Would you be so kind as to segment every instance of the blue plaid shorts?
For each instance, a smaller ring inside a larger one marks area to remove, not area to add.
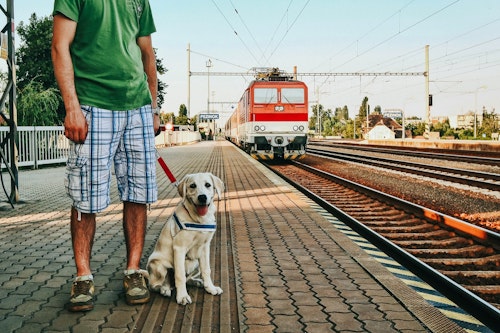
[[[113,111],[87,106],[81,106],[82,110],[86,117],[89,129],[85,143],[77,144],[71,142],[69,155],[67,163],[65,185],[68,194],[73,201],[73,207],[82,213],[97,213],[106,209],[110,203],[110,189],[112,169],[113,164],[121,201],[148,204],[157,201],[156,165],[156,153],[154,143],[153,114],[150,104],[135,110],[121,111]]]

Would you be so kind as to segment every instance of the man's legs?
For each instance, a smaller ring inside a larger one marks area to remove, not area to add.
[[[80,213],[80,220],[78,220],[78,212],[73,206],[71,209],[71,232],[74,256],[77,272],[77,276],[92,275],[90,264],[91,253],[96,229],[96,214]]]
[[[138,270],[140,267],[140,262],[144,245],[147,219],[147,208],[146,204],[141,204],[130,202],[124,202],[123,215],[123,225],[127,250],[127,270]]]
[[[125,272],[124,285],[126,296],[126,302],[132,305],[145,303],[149,301],[150,295],[143,275],[140,269],[140,262],[144,245],[147,220],[147,208],[146,204],[141,204],[125,201],[123,211],[123,225],[127,250],[127,268]]]
[[[93,309],[93,299],[94,287],[92,274],[90,264],[91,253],[96,229],[96,214],[80,213],[72,206],[71,211],[70,224],[74,256],[77,272],[77,276],[72,286],[71,295],[69,306],[69,311],[87,311]]]

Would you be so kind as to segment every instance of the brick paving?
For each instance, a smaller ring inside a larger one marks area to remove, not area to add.
[[[122,288],[122,273],[125,263],[125,247],[121,222],[121,206],[113,183],[112,203],[108,209],[99,215],[92,259],[96,287],[95,310],[85,313],[70,313],[65,308],[74,271],[69,229],[69,201],[64,192],[63,179],[64,167],[20,171],[20,195],[24,202],[13,209],[5,203],[0,203],[0,327],[2,332],[237,332],[461,332],[460,328],[444,317],[341,233],[315,210],[307,199],[255,161],[225,141],[218,141],[161,149],[161,154],[177,178],[191,172],[210,171],[222,178],[227,188],[224,197],[219,203],[220,233],[217,239],[221,244],[213,244],[213,273],[225,291],[220,297],[205,296],[205,292],[189,289],[195,301],[192,306],[182,307],[156,293],[148,305],[131,307],[125,304]],[[176,189],[158,167],[160,200],[148,212],[148,228],[143,263],[147,260],[162,227],[179,200]]]

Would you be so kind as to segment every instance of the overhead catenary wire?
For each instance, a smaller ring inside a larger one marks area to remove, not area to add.
[[[215,1],[216,0],[212,0],[212,2],[215,6],[219,12],[223,17],[228,25],[229,25],[233,32],[238,38],[242,43],[252,57],[256,62],[258,61],[256,57],[253,53],[252,51],[245,42],[239,35],[238,33],[231,23],[227,18],[218,5]]]
[[[295,24],[307,6],[309,4],[310,0],[308,0],[304,5],[298,14],[295,18],[292,23],[287,29],[281,39],[278,43],[274,49],[270,54],[268,58],[268,60],[272,57],[286,37],[291,29]]]
[[[261,57],[263,57],[264,53],[255,37],[251,31],[243,18],[240,14],[238,10],[234,4],[232,0],[229,0],[229,1],[232,6],[234,10],[234,11],[239,18],[241,22],[245,28],[248,33],[251,37],[256,46],[259,50],[261,54]]]

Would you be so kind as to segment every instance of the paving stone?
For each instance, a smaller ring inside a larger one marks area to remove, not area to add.
[[[271,314],[274,318],[278,315],[285,315],[292,316],[297,311],[297,307],[294,305],[292,300],[271,300],[268,304],[268,306],[271,310]]]
[[[26,324],[26,322],[23,326],[15,330],[15,333],[28,333],[41,332],[45,332],[45,328],[49,325],[48,324],[34,323],[30,323]],[[91,331],[87,331],[86,333],[90,332]]]
[[[295,306],[297,306],[297,313],[301,316],[304,323],[314,322],[317,323],[322,323],[327,322],[328,315],[325,313],[319,310],[318,306],[314,305],[299,305],[301,304]]]
[[[265,307],[268,302],[264,297],[265,296],[261,293],[255,294],[247,293],[245,292],[242,299],[244,304],[248,307]]]
[[[19,305],[11,315],[14,315],[23,317],[30,316],[34,313],[38,311],[43,303],[39,301],[26,300],[21,304]]]
[[[271,321],[271,317],[268,312],[269,310],[266,308],[246,308],[243,314],[246,318],[245,324],[250,325],[268,325]]]
[[[276,315],[272,322],[275,326],[276,327],[275,332],[304,332],[304,325],[298,321],[296,317],[294,316],[280,315]]]
[[[2,332],[9,333],[9,332],[13,332],[17,329],[21,327],[23,323],[22,318],[23,317],[17,316],[8,316],[8,317],[1,321]]]
[[[107,322],[102,325],[103,328],[119,328],[124,326],[128,326],[128,324],[132,323],[132,313],[134,312],[126,311],[113,311],[111,314],[106,317],[106,321]]]

